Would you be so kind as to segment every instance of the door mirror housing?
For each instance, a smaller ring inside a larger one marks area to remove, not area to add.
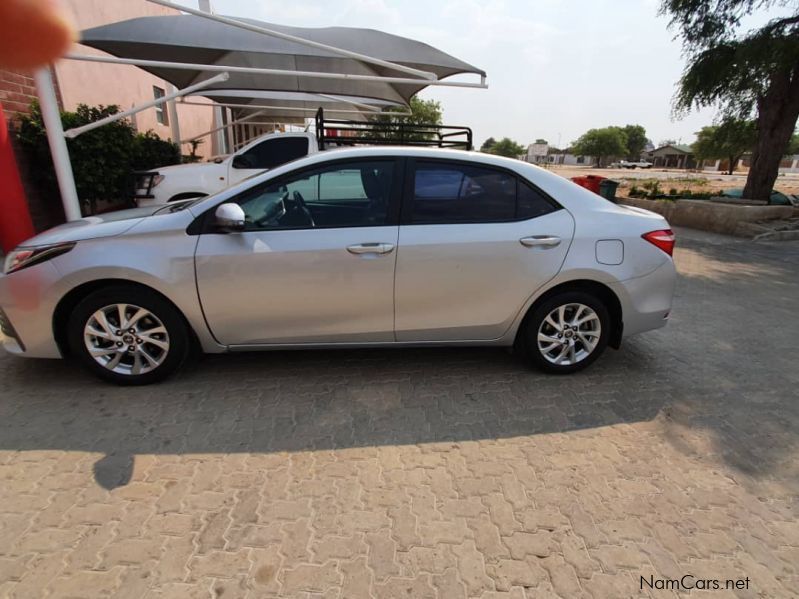
[[[244,212],[240,205],[233,203],[224,203],[217,207],[215,211],[215,224],[218,229],[228,232],[240,231],[244,230],[246,223],[246,217]]]
[[[238,154],[234,155],[231,166],[235,169],[250,169],[254,168],[249,157],[245,154]]]

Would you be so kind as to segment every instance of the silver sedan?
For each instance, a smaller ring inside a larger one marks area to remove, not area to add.
[[[176,371],[195,347],[209,353],[294,348],[376,347],[455,345],[513,346],[541,370],[568,374],[592,364],[608,346],[619,348],[622,338],[666,325],[671,306],[676,273],[671,256],[675,238],[662,216],[638,209],[616,205],[554,174],[525,163],[484,154],[420,148],[361,148],[323,152],[279,167],[206,198],[167,207],[124,211],[68,223],[34,237],[8,255],[0,284],[0,321],[5,349],[20,356],[50,358],[71,356],[103,379],[124,385],[156,382]]]

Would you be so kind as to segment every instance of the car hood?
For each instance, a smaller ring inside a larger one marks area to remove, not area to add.
[[[156,206],[115,211],[95,216],[89,216],[63,224],[43,232],[23,242],[19,247],[34,247],[60,243],[115,236],[124,233],[145,218],[151,216],[165,207]]]

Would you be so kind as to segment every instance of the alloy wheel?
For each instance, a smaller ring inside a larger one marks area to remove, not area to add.
[[[85,324],[84,331],[84,343],[89,354],[98,364],[115,373],[127,375],[139,375],[148,373],[159,367],[164,361],[169,353],[170,345],[167,329],[159,318],[147,309],[131,304],[118,303],[106,306],[93,313]]]
[[[596,312],[589,306],[579,303],[569,303],[560,306],[551,311],[542,322],[537,333],[537,344],[539,352],[548,362],[560,366],[569,366],[581,362],[590,356],[598,345],[602,332],[600,319]]]

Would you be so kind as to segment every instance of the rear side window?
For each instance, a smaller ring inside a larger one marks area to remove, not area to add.
[[[549,198],[511,173],[475,165],[452,163],[417,161],[411,212],[411,224],[447,224],[501,222],[531,219],[559,209]]]
[[[517,206],[517,212],[516,216],[517,220],[526,220],[544,215],[554,211],[558,208],[545,195],[528,184],[520,180],[518,185]]]
[[[304,137],[286,137],[269,139],[257,145],[240,155],[238,163],[243,165],[239,168],[260,169],[271,169],[304,156],[308,154],[308,139]]]

